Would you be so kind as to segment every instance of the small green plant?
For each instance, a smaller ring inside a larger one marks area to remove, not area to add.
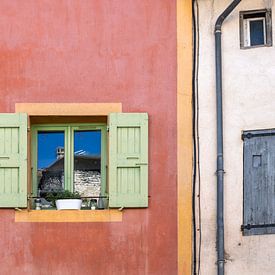
[[[64,191],[56,192],[52,192],[47,194],[45,198],[47,201],[51,202],[53,206],[56,206],[55,201],[61,199],[81,199],[81,197],[79,193],[77,192],[71,192],[68,190],[62,190]]]

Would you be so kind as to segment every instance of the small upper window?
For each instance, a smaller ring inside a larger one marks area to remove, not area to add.
[[[240,45],[242,49],[262,46],[272,46],[272,27],[271,14],[271,10],[265,10],[248,11],[240,12]]]

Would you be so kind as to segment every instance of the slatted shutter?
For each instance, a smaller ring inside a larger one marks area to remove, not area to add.
[[[245,235],[266,234],[275,233],[275,130],[267,130],[263,131],[257,131],[245,132],[244,135],[244,221],[243,230]]]
[[[109,207],[148,207],[148,113],[113,113],[109,115]]]
[[[27,207],[27,115],[22,113],[17,114],[0,114],[0,207]]]

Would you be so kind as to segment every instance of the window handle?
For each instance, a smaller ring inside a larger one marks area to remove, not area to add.
[[[0,156],[0,159],[9,159],[11,157],[5,156]]]
[[[134,165],[148,165],[148,163],[137,163]]]
[[[129,159],[138,159],[140,157],[134,156],[130,156],[125,158]]]

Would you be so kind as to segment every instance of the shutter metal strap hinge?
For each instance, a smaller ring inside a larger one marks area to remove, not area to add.
[[[244,229],[249,230],[255,228],[269,228],[274,227],[275,229],[275,223],[271,224],[264,224],[250,225],[252,224],[241,225],[241,231],[244,231]]]
[[[243,133],[241,137],[243,139],[241,140],[248,139],[255,137],[259,137],[270,136],[274,136],[275,134],[274,132],[270,132],[272,133]]]

